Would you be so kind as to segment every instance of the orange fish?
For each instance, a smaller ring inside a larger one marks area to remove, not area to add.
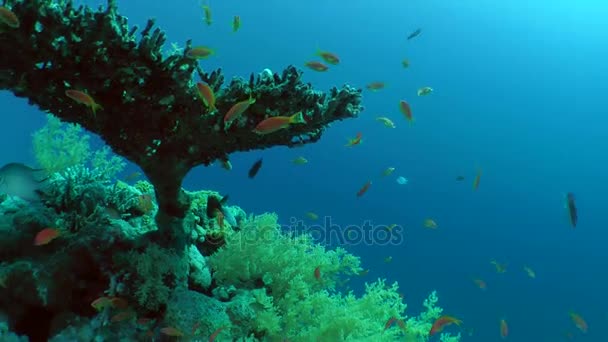
[[[355,138],[349,139],[348,142],[345,146],[347,147],[351,147],[357,145],[359,145],[362,141],[362,133],[360,132],[358,132]]]
[[[473,281],[477,286],[479,288],[483,290],[486,290],[487,286],[486,282],[483,280],[478,278],[474,278]]]
[[[569,315],[571,319],[575,325],[581,332],[586,333],[588,332],[588,326],[586,321],[578,314],[573,312],[569,312]]]
[[[428,218],[424,220],[424,223],[423,223],[426,228],[432,229],[436,229],[438,228],[438,224],[432,219],[430,218]]]
[[[34,241],[34,245],[37,246],[45,245],[49,243],[56,238],[60,236],[60,231],[54,228],[45,228],[38,232],[35,237]]]
[[[397,321],[397,318],[393,316],[389,318],[385,325],[384,330],[387,330],[391,325]]]
[[[505,339],[508,335],[509,334],[509,330],[508,325],[505,319],[501,319],[500,322],[500,334],[501,338]]]
[[[223,326],[217,329],[211,334],[209,338],[209,342],[214,342],[217,337],[225,327]]]
[[[116,314],[111,317],[111,321],[114,322],[118,322],[128,320],[134,317],[135,315],[136,314],[132,311],[131,310],[127,311],[123,311]]]
[[[98,298],[91,303],[91,306],[98,311],[101,311],[107,307],[111,307],[113,306],[111,298],[104,296]]]
[[[480,176],[481,178],[482,173],[481,169],[479,169],[473,182],[473,190],[476,191],[478,189],[480,181]]]
[[[185,334],[178,329],[173,327],[165,327],[160,329],[160,332],[164,334],[165,335],[175,337],[181,337]]]
[[[224,228],[224,215],[218,208],[215,212],[216,218],[217,223],[219,227]]]
[[[6,7],[0,6],[0,23],[2,23],[12,28],[19,28],[20,24],[20,22],[18,18],[15,14],[15,13],[10,10]]]
[[[451,324],[455,324],[459,326],[462,322],[462,321],[458,319],[451,316],[441,316],[435,320],[429,332],[430,337],[431,336],[437,333],[442,331],[445,327]]]
[[[256,100],[250,95],[249,99],[239,102],[233,105],[225,115],[224,118],[224,122],[226,129],[231,125],[233,121],[240,117],[249,107],[250,105],[254,104]]]
[[[204,102],[207,107],[212,111],[216,110],[215,104],[216,102],[215,96],[213,91],[208,84],[200,82],[196,83],[198,94]]]
[[[302,124],[306,123],[303,116],[302,112],[299,112],[290,116],[280,116],[272,117],[265,119],[258,124],[253,131],[254,132],[261,135],[272,133],[277,131],[288,127],[293,124]]]
[[[113,307],[119,309],[125,309],[128,307],[128,303],[126,299],[118,297],[111,297],[110,300]]]
[[[149,213],[154,208],[153,203],[153,201],[151,195],[147,194],[143,194],[138,196],[137,208],[145,214]]]
[[[402,113],[411,125],[415,121],[413,117],[412,111],[410,105],[404,100],[400,100],[399,104],[399,108]]]
[[[84,92],[78,90],[70,89],[65,91],[65,95],[80,104],[82,104],[92,109],[94,116],[98,109],[103,109],[103,107],[95,102],[95,101],[91,96]]]
[[[315,71],[322,72],[324,72],[328,70],[329,68],[328,66],[320,62],[316,61],[309,61],[304,64],[304,65],[309,68]]]
[[[372,82],[367,85],[366,88],[371,91],[377,91],[382,89],[385,88],[385,83],[383,82]]]
[[[207,58],[212,55],[216,53],[215,52],[214,50],[210,48],[202,46],[198,46],[200,47],[196,47],[192,48],[186,52],[185,56],[188,58],[193,59],[203,59]]]
[[[324,51],[317,49],[317,51],[316,55],[320,56],[324,61],[330,64],[335,65],[339,64],[340,63],[340,59],[339,58],[336,54],[326,51]]]
[[[356,196],[359,197],[363,196],[368,190],[372,183],[371,180],[364,184],[357,193]]]

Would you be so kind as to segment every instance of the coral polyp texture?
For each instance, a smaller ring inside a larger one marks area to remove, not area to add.
[[[351,87],[333,88],[326,94],[301,81],[302,72],[291,66],[268,78],[267,72],[245,78],[235,78],[226,84],[221,68],[205,74],[196,61],[186,55],[192,48],[191,41],[186,42],[184,51],[163,56],[166,35],[150,20],[140,33],[141,39],[135,38],[139,28],[128,26],[126,18],[118,14],[117,1],[109,0],[106,9],[94,10],[86,6],[74,7],[71,1],[13,0],[4,2],[20,20],[19,28],[0,33],[0,89],[8,89],[18,96],[68,122],[76,123],[101,136],[114,151],[140,166],[154,185],[162,214],[173,217],[183,217],[189,204],[180,192],[181,181],[190,169],[198,165],[208,165],[217,159],[227,159],[230,153],[279,146],[295,146],[315,142],[320,138],[325,127],[333,121],[354,117],[361,111],[361,91]],[[292,114],[301,111],[306,122],[271,134],[259,135],[252,131],[257,124],[267,117]],[[194,77],[196,73],[217,95],[216,110],[209,110],[197,94]],[[228,127],[223,122],[224,114],[236,103],[250,98],[255,100],[242,118]],[[91,96],[99,106],[94,112],[65,95],[67,90],[78,90]]]

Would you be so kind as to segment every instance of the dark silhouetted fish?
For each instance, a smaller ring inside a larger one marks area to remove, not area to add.
[[[465,177],[463,176],[457,176],[456,179],[456,181],[464,181],[465,179]]]
[[[253,164],[248,173],[248,177],[250,178],[254,178],[257,174],[262,166],[262,158],[261,158]]]
[[[576,207],[574,194],[569,192],[566,196],[566,206],[568,211],[570,222],[572,226],[572,227],[576,227],[578,218],[577,209]]]
[[[8,163],[0,168],[0,193],[5,193],[11,196],[16,196],[28,201],[37,201],[41,198],[39,196],[41,192],[41,183],[47,179],[43,179],[36,175],[44,169],[34,169],[23,164],[19,163]]]
[[[206,214],[208,218],[213,218],[215,217],[218,210],[223,213],[223,204],[228,200],[228,196],[226,196],[221,199],[216,196],[210,195],[207,200]]]
[[[417,29],[408,35],[407,40],[410,40],[418,36],[421,32],[421,28],[419,28]]]

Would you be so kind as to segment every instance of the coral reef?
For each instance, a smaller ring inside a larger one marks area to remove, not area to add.
[[[0,33],[0,89],[8,89],[18,96],[68,122],[78,123],[88,130],[99,134],[114,151],[140,166],[154,185],[160,208],[160,229],[167,229],[165,241],[176,231],[171,224],[174,218],[182,218],[189,205],[180,190],[182,179],[192,167],[202,164],[207,165],[218,159],[226,159],[231,152],[266,148],[279,145],[292,146],[316,142],[329,122],[357,116],[360,111],[360,90],[347,86],[331,89],[327,95],[300,81],[302,72],[291,66],[271,78],[251,75],[248,80],[235,78],[225,87],[221,69],[208,73],[202,72],[196,60],[187,57],[187,52],[192,48],[190,40],[186,44],[185,51],[164,57],[161,50],[167,38],[151,19],[141,33],[141,41],[135,38],[137,27],[129,28],[126,18],[118,14],[116,0],[108,0],[107,9],[95,11],[85,6],[74,8],[71,1],[21,0],[8,0],[4,2],[20,20],[20,28]],[[272,134],[260,136],[253,132],[255,125],[269,116],[283,115],[303,111],[306,123]],[[256,100],[244,117],[225,131],[222,117],[233,104],[251,97]],[[194,73],[211,86],[217,96],[216,111],[210,111],[197,96],[192,77]],[[65,91],[72,89],[83,90],[104,108],[92,112],[66,96]],[[183,242],[183,237],[176,237],[173,244]]]
[[[237,77],[225,86],[221,70],[204,73],[188,55],[192,43],[164,58],[161,52],[166,36],[149,21],[136,42],[136,28],[128,28],[125,17],[118,15],[115,0],[109,0],[107,9],[74,8],[71,1],[5,0],[2,4],[14,12],[20,22],[18,27],[0,27],[0,89],[7,89],[71,125],[49,116],[49,125],[34,135],[35,155],[48,174],[39,201],[29,201],[5,194],[0,196],[0,339],[13,341],[85,341],[137,341],[172,336],[206,340],[277,341],[347,340],[352,341],[427,341],[430,325],[441,313],[434,292],[425,303],[426,312],[416,317],[408,317],[396,283],[389,285],[383,278],[368,284],[363,295],[343,291],[349,278],[360,274],[359,259],[341,248],[330,250],[314,242],[310,236],[283,233],[276,214],[249,215],[235,205],[222,208],[226,220],[208,215],[208,206],[222,196],[212,191],[189,192],[181,188],[182,177],[194,166],[227,159],[230,153],[281,145],[293,147],[317,141],[329,122],[357,116],[360,111],[360,90],[346,86],[321,93],[301,81],[301,72],[290,65],[279,75],[266,70],[246,80]],[[139,165],[150,180],[130,184],[113,177],[125,164],[106,148],[93,153],[80,127],[98,134],[118,154]],[[252,129],[264,118],[302,111],[306,123],[266,135],[255,134]],[[198,99],[191,75],[195,73],[217,93],[217,111],[210,110]],[[236,103],[249,98],[256,100],[245,116],[226,128],[221,115]],[[93,112],[65,95],[66,90],[83,90],[102,106]],[[34,244],[40,232],[53,230],[55,239]],[[445,334],[440,338],[445,341],[459,339]]]

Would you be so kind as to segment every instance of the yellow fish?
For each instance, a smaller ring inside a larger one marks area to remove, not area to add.
[[[382,175],[384,176],[388,176],[392,174],[395,170],[395,168],[393,167],[389,167],[383,171]]]
[[[292,163],[296,165],[303,165],[308,163],[308,160],[305,158],[301,156],[292,160]]]

